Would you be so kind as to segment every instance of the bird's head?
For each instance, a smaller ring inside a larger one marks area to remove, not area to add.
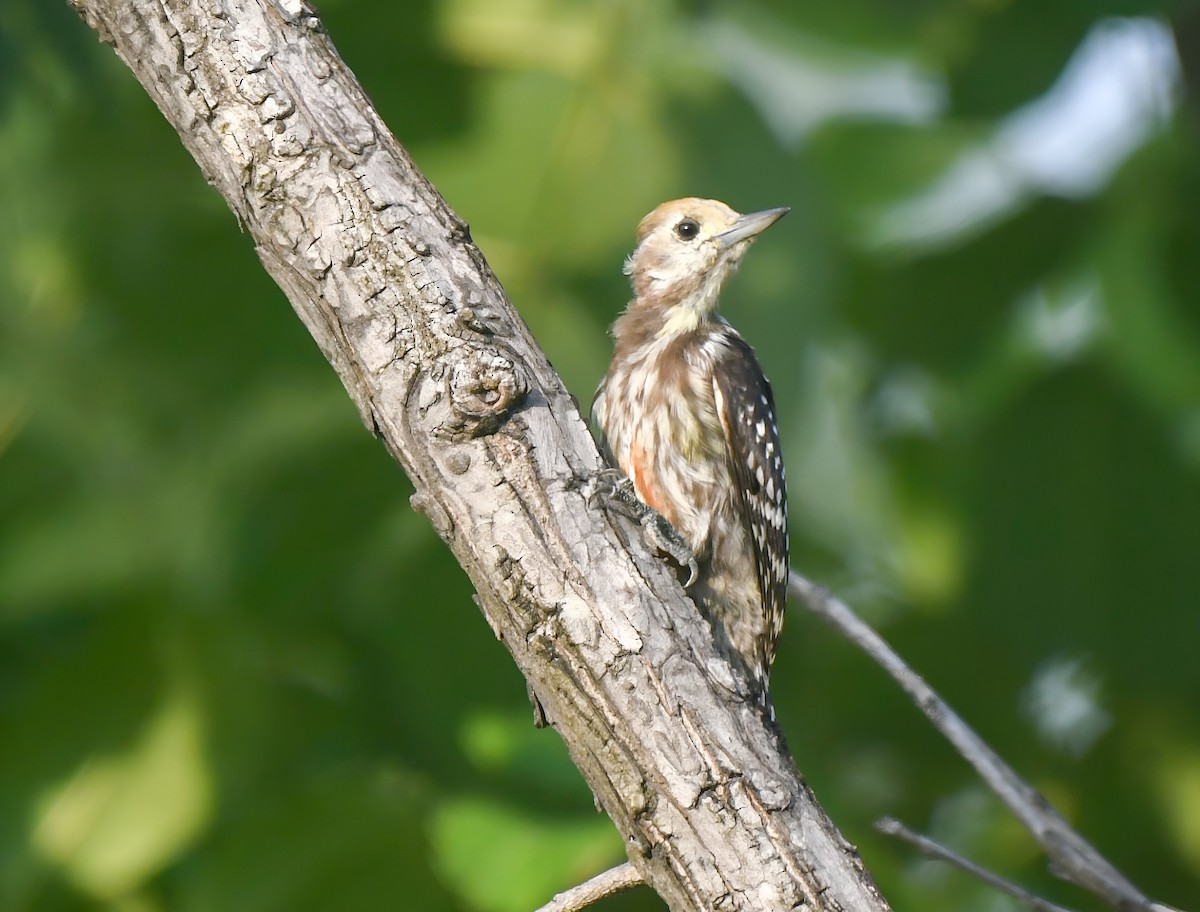
[[[742,215],[720,201],[695,198],[685,198],[661,204],[641,221],[637,234],[637,246],[625,263],[625,272],[631,279],[637,298],[630,307],[648,307],[663,311],[664,317],[676,330],[694,327],[714,313],[722,285],[738,264],[754,238],[788,212],[787,208],[770,209]]]

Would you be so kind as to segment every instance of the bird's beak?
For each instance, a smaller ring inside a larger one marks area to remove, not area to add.
[[[719,246],[722,250],[730,248],[737,242],[755,237],[773,224],[790,211],[790,207],[783,207],[759,211],[739,216],[730,228],[716,235]]]

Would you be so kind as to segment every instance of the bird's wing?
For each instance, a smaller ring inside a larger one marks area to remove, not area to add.
[[[775,654],[775,644],[782,626],[789,570],[788,556],[789,546],[785,476],[772,391],[751,348],[740,336],[730,332],[727,342],[728,354],[714,370],[713,389],[718,413],[723,426],[729,463],[742,500],[743,514],[748,522],[767,627],[761,656],[764,682]]]

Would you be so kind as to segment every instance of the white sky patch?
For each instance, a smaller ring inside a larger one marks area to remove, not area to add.
[[[879,246],[933,247],[956,241],[963,235],[984,229],[1022,206],[1032,195],[1045,194],[1078,199],[1092,194],[1104,186],[1121,164],[1164,125],[1174,106],[1182,76],[1170,28],[1156,20],[1139,18],[1103,20],[1092,28],[1076,50],[1060,77],[1046,94],[1005,118],[987,142],[959,157],[934,184],[916,196],[877,214],[868,233],[868,241]]]
[[[1111,725],[1111,716],[1101,707],[1099,695],[1101,683],[1098,677],[1087,671],[1080,659],[1060,657],[1044,662],[1036,672],[1032,681],[1022,696],[1022,707],[1045,742],[1076,757],[1082,756]]]
[[[790,31],[786,35],[787,42],[772,46],[733,21],[715,21],[702,27],[700,37],[716,70],[740,88],[752,102],[777,138],[785,145],[794,146],[815,129],[830,120],[875,120],[920,124],[933,122],[946,107],[946,91],[942,80],[908,61],[838,46]]]
[[[884,378],[871,403],[871,412],[881,433],[891,435],[913,435],[933,438],[937,433],[937,418],[935,412],[936,387],[932,378],[915,366],[904,365],[891,370]]]
[[[1068,361],[1082,353],[1102,331],[1104,324],[1100,287],[1097,280],[1078,281],[1054,295],[1043,287],[1038,287],[1023,301],[1018,313],[1018,333],[1035,349],[1049,360],[1060,362]]]

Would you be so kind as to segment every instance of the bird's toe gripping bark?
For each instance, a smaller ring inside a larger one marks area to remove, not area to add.
[[[640,520],[645,539],[660,552],[665,554],[681,568],[686,567],[689,574],[683,585],[685,589],[690,588],[697,580],[699,573],[698,563],[692,551],[675,528],[662,515],[645,505],[645,513]]]
[[[590,507],[600,506],[634,520],[640,524],[644,540],[659,552],[666,555],[681,568],[687,568],[689,575],[683,586],[687,589],[694,584],[699,574],[698,564],[688,544],[679,533],[661,514],[639,499],[632,481],[617,469],[608,468],[597,473],[583,489]]]

